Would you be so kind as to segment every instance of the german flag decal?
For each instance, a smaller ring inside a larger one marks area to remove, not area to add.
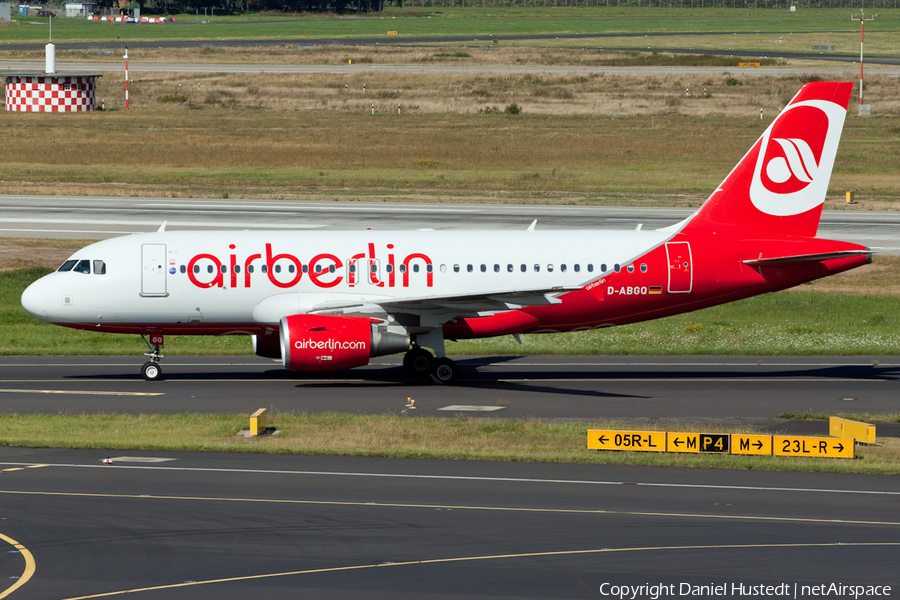
[[[657,294],[661,294],[662,292],[662,287],[660,286],[649,286],[648,294],[651,295]]]

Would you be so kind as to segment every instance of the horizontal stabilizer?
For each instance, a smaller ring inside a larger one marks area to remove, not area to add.
[[[852,250],[800,255],[775,257],[771,258],[761,258],[744,260],[743,263],[749,266],[781,266],[812,262],[818,262],[831,259],[846,258],[862,255],[867,255],[871,256],[873,252],[867,249],[865,250]]]

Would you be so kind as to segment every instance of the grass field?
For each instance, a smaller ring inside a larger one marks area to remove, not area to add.
[[[269,426],[281,431],[280,435],[257,438],[237,437],[236,432],[247,427],[246,415],[135,415],[113,414],[81,415],[0,415],[0,444],[11,446],[80,448],[315,454],[426,458],[648,465],[895,474],[900,472],[900,440],[879,437],[880,446],[857,447],[855,460],[674,454],[660,453],[600,452],[585,449],[588,428],[618,429],[616,422],[554,423],[531,420],[480,419],[461,417],[449,419],[390,416],[364,416],[330,413],[313,415],[277,413],[269,416]],[[747,431],[726,431],[719,428],[718,433],[743,433]]]
[[[494,36],[548,34],[590,34],[711,31],[726,32],[844,32],[858,30],[848,18],[853,9],[801,9],[793,14],[786,10],[601,7],[457,8],[421,8],[408,6],[404,8],[388,8],[381,14],[341,17],[304,14],[302,18],[252,15],[213,17],[211,23],[201,25],[195,15],[176,15],[176,23],[161,26],[109,24],[78,19],[54,19],[54,41],[165,40],[239,39],[302,39],[363,37],[388,39],[387,31],[397,31],[399,36],[389,38],[393,42],[402,42],[404,37],[459,36],[488,39]],[[47,18],[14,16],[18,25],[2,27],[3,37],[8,41],[46,41]],[[878,36],[880,31],[896,31],[900,22],[900,9],[878,8],[878,21],[869,27],[872,35]]]
[[[204,197],[310,198],[676,205],[697,206],[723,178],[807,78],[794,76],[746,79],[728,75],[647,76],[427,75],[380,74],[263,76],[251,75],[146,74],[135,77],[130,90],[133,109],[77,114],[0,113],[0,146],[17,150],[6,158],[0,179],[6,193],[26,193]],[[828,208],[842,207],[843,190],[855,190],[860,203],[852,209],[891,208],[900,196],[897,166],[900,162],[900,97],[896,78],[872,77],[867,85],[877,116],[848,118],[831,185],[834,194]],[[101,79],[98,95],[110,108],[120,105],[119,81],[111,75]],[[514,104],[522,114],[504,114]]]

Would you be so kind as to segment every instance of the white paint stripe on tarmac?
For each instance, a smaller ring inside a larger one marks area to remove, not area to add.
[[[884,490],[852,490],[825,488],[815,488],[696,484],[594,480],[526,478],[421,474],[346,472],[326,471],[243,469],[186,467],[171,467],[144,465],[116,465],[57,463],[0,462],[0,466],[10,466],[29,467],[39,465],[46,467],[69,468],[134,469],[145,469],[163,471],[253,474],[346,477],[361,477],[460,481],[480,481],[502,483],[541,483],[550,484],[611,486],[626,485],[659,488],[677,488],[781,492],[824,493],[860,495],[877,495],[900,496],[900,491]]]

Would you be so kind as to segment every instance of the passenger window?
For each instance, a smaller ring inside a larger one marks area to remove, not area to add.
[[[614,271],[617,273],[621,271],[621,268],[619,264],[614,264]]]
[[[288,266],[288,272],[290,273],[294,273],[296,269],[294,264],[292,264]]]
[[[642,273],[646,273],[648,270],[647,264],[643,263],[640,265],[640,269]]]
[[[534,270],[535,272],[539,272],[540,270],[540,268],[539,264],[535,264],[534,266]]]
[[[351,273],[355,273],[356,271],[356,264],[354,263],[350,263],[349,268],[349,272]]]
[[[567,268],[568,267],[564,264],[561,264],[560,267],[560,271],[562,272],[566,272]]]
[[[301,268],[302,273],[308,273],[308,265],[304,264]]]
[[[487,271],[487,268],[485,264],[481,264],[480,267],[481,272],[483,272],[483,273]]]
[[[454,272],[458,273],[460,270],[460,265],[458,264],[454,264],[453,269]]]
[[[401,273],[405,273],[407,270],[406,266],[405,264],[401,264],[399,268],[399,269]]]
[[[431,273],[433,272],[433,265],[429,264],[427,265],[426,266],[426,272]]]
[[[500,271],[500,266],[499,264],[495,264],[494,267],[494,271],[495,273],[499,273]]]
[[[254,271],[254,266],[252,265],[248,265],[247,268],[247,272],[249,273],[253,273]]]
[[[315,272],[316,274],[320,274],[322,271],[322,266],[317,264],[315,267]],[[292,267],[291,270],[293,270]]]
[[[94,274],[99,275],[106,275],[106,266],[104,260],[93,260],[93,268]]]
[[[281,266],[277,264],[274,267],[274,268],[275,273],[280,273],[281,271]]]
[[[527,271],[527,267],[525,264],[521,264],[520,268],[521,272],[525,273]]]
[[[71,271],[77,262],[77,260],[67,260],[59,267],[58,272],[66,272]]]
[[[394,265],[388,264],[386,266],[386,272],[389,273],[393,272],[393,266]]]
[[[593,269],[593,264],[588,264],[587,267],[588,272],[593,272],[594,268]],[[603,267],[604,267],[602,270],[605,270],[605,264]]]
[[[329,273],[334,273],[336,269],[335,264],[334,266],[333,264],[328,266]]]
[[[447,269],[446,265],[444,264],[443,263],[440,267],[440,271],[443,273],[446,273]]]
[[[605,263],[600,265],[601,272],[606,272],[607,270],[607,266]],[[592,270],[589,264],[589,271]]]
[[[418,272],[419,270],[419,266],[418,264],[414,264],[413,267],[413,272]]]
[[[370,265],[370,272],[373,273],[377,273],[377,265],[373,263],[373,264]],[[403,265],[401,265],[401,273],[403,270]]]
[[[472,264],[468,264],[467,266],[467,270],[469,273],[473,272],[474,269]]]
[[[80,260],[73,269],[74,272],[85,274],[90,274],[91,270],[90,260]]]
[[[264,274],[268,272],[268,266],[264,264],[264,265],[261,266],[261,272],[264,273]]]
[[[214,269],[212,265],[208,265],[207,271],[209,272],[207,273],[213,273],[214,271]]]
[[[187,269],[185,265],[181,265],[180,267],[180,271],[182,274],[186,273]]]
[[[236,273],[240,273],[241,268],[240,265],[235,265],[234,268],[234,272]]]
[[[553,266],[552,264],[548,264],[547,269],[548,272],[552,272],[553,270]]]
[[[508,264],[507,267],[507,271],[511,273],[514,271],[514,268],[512,264]]]
[[[580,272],[580,265],[576,263],[573,268],[575,272]]]
[[[223,264],[222,266],[221,264],[220,270],[222,273],[226,273],[227,271],[227,266]]]
[[[627,264],[627,272],[629,273],[633,273],[634,271],[634,266],[633,264],[629,264],[628,266]]]

